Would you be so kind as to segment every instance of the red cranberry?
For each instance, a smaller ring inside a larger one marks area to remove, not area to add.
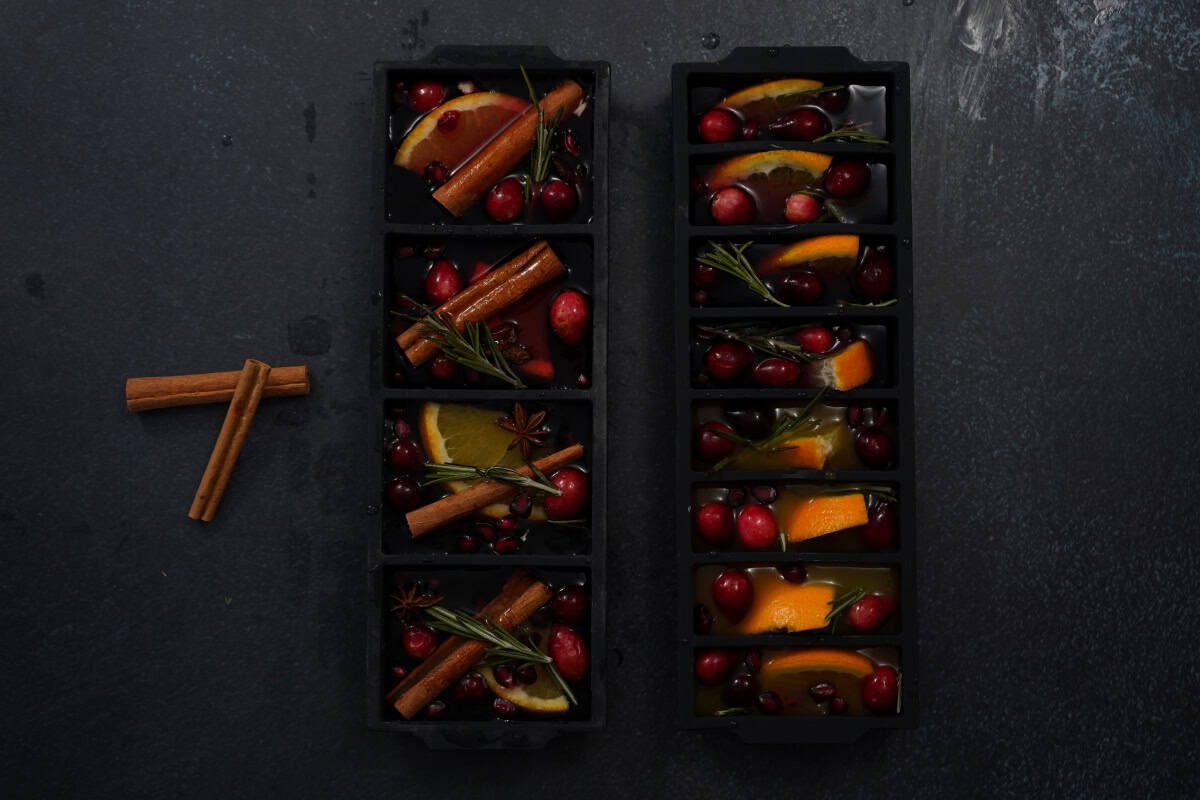
[[[397,510],[403,512],[408,512],[422,505],[422,492],[420,484],[416,479],[408,476],[402,476],[390,480],[386,489],[386,498],[390,505]]]
[[[885,623],[895,610],[895,603],[891,598],[876,594],[868,594],[850,607],[846,612],[846,621],[857,632],[867,634],[876,630]]]
[[[722,109],[712,109],[704,114],[699,121],[697,128],[700,139],[708,143],[719,143],[733,140],[738,135],[740,127],[738,119],[731,113]]]
[[[784,388],[792,386],[799,380],[801,373],[800,365],[791,360],[778,357],[770,357],[756,364],[751,374],[752,381],[758,385],[771,388]]]
[[[897,528],[896,511],[893,503],[886,501],[880,501],[871,507],[868,522],[859,528],[859,538],[867,546],[873,549],[884,549],[890,547],[895,542]]]
[[[457,538],[455,544],[455,550],[460,553],[465,554],[471,554],[476,552],[479,548],[479,539],[468,533],[464,533]]]
[[[848,89],[844,88],[840,88],[822,93],[817,98],[817,104],[830,113],[839,113],[845,110],[850,100],[850,93]]]
[[[512,719],[519,715],[519,708],[512,702],[502,698],[498,697],[493,700],[492,706],[494,713],[498,716],[504,719]]]
[[[408,674],[408,670],[403,664],[393,664],[390,671],[392,678],[398,681],[404,680]]]
[[[778,566],[777,570],[784,579],[791,583],[804,583],[807,578],[807,574],[806,567],[802,564],[792,564],[784,566]]]
[[[446,702],[439,700],[435,700],[426,707],[423,712],[423,717],[428,720],[436,720],[445,716],[447,709]]]
[[[720,649],[708,649],[698,651],[695,658],[695,671],[698,681],[705,685],[719,685],[726,680],[733,667],[733,659],[728,651]]]
[[[496,541],[498,537],[495,527],[487,523],[477,523],[474,530],[475,535],[483,541],[492,543]]]
[[[715,501],[704,504],[697,509],[694,516],[695,529],[706,542],[718,547],[725,547],[732,543],[735,530],[735,523],[732,511],[727,504]]]
[[[785,220],[791,223],[804,224],[813,222],[821,216],[822,210],[822,202],[817,198],[804,192],[795,192],[787,197],[785,208]]]
[[[497,554],[510,554],[519,550],[522,543],[519,537],[512,536],[505,536],[497,540],[492,547]]]
[[[744,507],[737,519],[737,531],[739,543],[747,550],[766,550],[776,543],[778,532],[776,521],[770,510],[760,505],[751,504]]]
[[[814,354],[823,354],[830,350],[834,343],[834,336],[829,329],[821,326],[803,328],[795,333],[794,339],[806,352]]]
[[[720,271],[710,265],[697,262],[692,265],[691,279],[693,286],[703,289],[707,289],[712,288],[719,283],[721,275]]]
[[[746,673],[740,673],[733,676],[723,691],[723,698],[728,704],[742,706],[752,704],[759,692],[759,682],[754,676]]]
[[[435,262],[425,276],[424,285],[426,296],[431,304],[435,306],[440,306],[460,291],[462,287],[462,279],[453,263],[443,259]]]
[[[733,341],[721,341],[713,345],[708,351],[705,357],[705,367],[708,373],[713,379],[724,382],[732,382],[741,377],[750,367],[753,361],[753,351],[744,343]]]
[[[719,422],[711,421],[703,424],[697,429],[694,442],[694,449],[697,458],[705,462],[714,463],[726,458],[734,452],[735,443],[719,435],[718,431],[725,433],[732,433],[732,429],[727,425]]]
[[[454,379],[457,372],[457,363],[443,353],[439,353],[431,359],[429,368],[431,377],[434,381],[441,382],[448,382]]]
[[[862,262],[853,274],[852,279],[852,285],[857,293],[868,300],[877,301],[886,298],[891,292],[894,278],[892,264],[889,258],[877,249],[869,249],[866,253]]]
[[[765,713],[773,715],[779,713],[783,708],[783,704],[779,695],[773,691],[765,691],[758,695],[756,699],[756,703],[759,709]]]
[[[751,648],[746,651],[744,660],[747,670],[752,674],[756,674],[761,670],[762,662],[762,654],[760,648]]]
[[[574,584],[562,587],[556,594],[551,603],[551,611],[556,619],[569,625],[578,627],[584,622],[588,613],[588,593],[583,586]]]
[[[551,627],[548,644],[549,653],[558,672],[567,680],[578,681],[586,674],[588,667],[588,648],[582,637],[571,626],[556,624]]]
[[[543,500],[543,506],[549,519],[560,520],[578,518],[586,509],[590,493],[590,485],[588,475],[578,468],[568,467],[557,471],[550,477],[551,483],[563,492],[560,496],[547,495]]]
[[[849,198],[857,196],[863,193],[869,184],[871,175],[868,167],[864,163],[856,161],[846,161],[834,165],[826,174],[824,183],[826,191],[831,195],[838,198]]]
[[[402,644],[405,651],[411,658],[421,661],[429,657],[437,647],[437,637],[433,630],[424,624],[412,624],[405,627],[402,633]]]
[[[820,279],[814,274],[810,272],[801,272],[785,275],[779,282],[779,287],[785,300],[798,305],[811,305],[816,303],[820,298],[822,291],[822,285]]]
[[[409,89],[408,98],[408,104],[411,110],[420,113],[426,113],[442,103],[446,94],[445,87],[439,83],[431,81],[418,81]]]
[[[586,389],[590,387],[590,377],[585,373],[580,373],[576,378],[577,387],[581,389]]]
[[[435,160],[430,162],[424,169],[424,177],[435,185],[439,186],[447,182],[451,176],[449,170],[445,165],[440,162]]]
[[[812,141],[829,132],[830,128],[829,122],[825,115],[810,108],[802,108],[790,112],[770,123],[769,128],[774,135],[782,139],[797,141]]]
[[[531,496],[526,494],[519,494],[510,502],[509,507],[510,515],[519,519],[524,519],[529,517],[532,511],[533,505],[533,500]]]
[[[475,671],[470,671],[461,676],[452,689],[450,695],[452,702],[463,704],[477,702],[485,697],[487,693],[487,686],[481,674]]]
[[[751,493],[756,501],[764,505],[769,505],[777,499],[778,492],[774,487],[767,485],[760,485],[752,488]]]
[[[423,470],[425,462],[425,455],[418,443],[411,439],[396,439],[388,448],[388,462],[394,468],[405,471],[414,471]]]
[[[397,418],[393,423],[393,433],[398,438],[410,438],[413,432],[412,428],[405,420]]]
[[[740,132],[742,139],[747,140],[755,139],[758,135],[759,129],[758,123],[752,120],[748,120],[742,124]]]
[[[753,585],[748,575],[744,570],[734,568],[724,570],[714,579],[711,589],[714,602],[719,610],[732,622],[737,623],[747,613],[754,601],[754,592]]]
[[[710,203],[710,209],[713,220],[722,225],[736,225],[747,224],[753,220],[757,212],[753,198],[744,190],[735,186],[729,186],[716,193]]]
[[[845,713],[848,707],[847,701],[842,696],[835,696],[830,699],[828,707],[831,714],[836,714],[834,715]]]
[[[567,290],[558,294],[551,303],[549,314],[551,328],[561,341],[568,345],[576,345],[583,341],[590,331],[591,312],[587,296],[576,290]]]
[[[508,664],[500,664],[493,668],[493,676],[498,684],[503,688],[508,689],[514,688],[517,684],[516,673],[515,666]]]
[[[858,457],[863,463],[872,468],[887,468],[892,462],[892,443],[890,438],[884,430],[878,427],[870,427],[858,432],[855,438],[855,450]]]
[[[485,200],[485,210],[490,217],[497,222],[502,223],[512,222],[520,217],[524,209],[524,192],[521,180],[516,177],[507,177],[494,186],[488,194]]]
[[[813,700],[819,703],[830,699],[837,694],[837,688],[832,684],[827,682],[823,682],[811,686],[808,691]]]
[[[544,212],[548,220],[552,222],[562,222],[575,213],[579,203],[578,193],[574,187],[563,180],[552,180],[543,187],[540,196],[540,201]]]
[[[537,672],[534,666],[530,664],[521,667],[516,671],[515,676],[521,684],[529,685],[535,683],[537,679]]]
[[[873,674],[863,679],[861,686],[862,696],[865,705],[872,711],[876,713],[895,713],[898,699],[898,674],[892,666],[877,666]]]
[[[701,604],[696,604],[694,608],[694,630],[696,634],[704,635],[708,634],[711,630],[713,620],[711,613],[705,605]]]
[[[691,295],[691,304],[698,306],[703,306],[707,302],[708,296],[704,290],[695,290]]]

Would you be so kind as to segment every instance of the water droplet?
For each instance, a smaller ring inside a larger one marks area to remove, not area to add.
[[[911,248],[912,244],[911,239],[907,238],[902,239],[902,244],[906,249]]]
[[[701,44],[703,48],[711,50],[717,48],[720,44],[720,38],[718,34],[714,32],[709,32],[701,37]]]
[[[776,57],[780,54],[778,48],[771,47],[767,51],[768,57]]]
[[[223,134],[221,141],[221,145],[227,147],[232,146],[233,142],[232,136],[228,134]]]
[[[915,0],[903,0],[903,5],[906,6],[910,6],[914,5]]]
[[[366,510],[367,514],[372,516],[378,514],[380,509],[378,505],[367,505]]]

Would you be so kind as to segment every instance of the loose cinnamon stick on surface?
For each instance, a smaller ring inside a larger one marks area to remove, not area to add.
[[[460,291],[435,310],[439,315],[448,314],[453,316],[476,300],[494,290],[518,272],[549,245],[544,240],[540,240],[513,258],[490,271],[484,278]],[[412,325],[396,337],[397,344],[406,351],[422,339],[424,327],[420,321]]]
[[[409,512],[405,517],[414,539],[445,525],[452,523],[493,503],[509,499],[518,492],[518,488],[509,484],[494,480],[487,480]],[[538,469],[547,474],[581,458],[583,454],[583,446],[576,444],[544,457],[534,462]],[[532,476],[532,471],[528,465],[516,469],[526,476]]]
[[[452,322],[459,331],[463,330],[469,322],[484,321],[518,300],[534,289],[565,273],[565,266],[548,245],[518,271],[507,279],[498,283],[488,293],[480,295],[452,316]],[[414,366],[418,366],[433,357],[440,348],[436,340],[421,337],[415,344],[405,350],[405,355]]]
[[[410,719],[421,711],[459,677],[482,659],[486,650],[486,643],[451,635],[403,681],[387,694],[387,698],[401,715]],[[497,597],[484,606],[476,618],[488,617],[503,629],[510,631],[528,618],[551,598],[552,592],[545,584],[535,580],[527,573],[520,571],[510,577]]]
[[[461,216],[481,195],[512,170],[531,149],[534,143],[538,118],[537,110],[531,106],[497,135],[464,165],[457,170],[449,180],[434,192],[433,198],[456,217]],[[577,82],[569,80],[557,86],[538,103],[543,110],[543,118],[550,124],[560,117],[564,118],[575,111],[583,99],[584,91]]]
[[[234,391],[225,419],[189,512],[188,517],[205,521],[212,521],[243,444],[271,370],[267,364],[249,358],[245,363]]]
[[[229,371],[169,376],[129,378],[126,383],[127,408],[131,411],[143,411],[175,406],[227,402],[232,399],[241,371]],[[306,395],[309,391],[309,375],[307,366],[271,368],[262,397],[273,397]]]

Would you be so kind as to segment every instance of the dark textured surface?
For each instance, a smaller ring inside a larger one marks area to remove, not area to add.
[[[7,795],[28,796],[470,796],[506,787],[530,798],[545,792],[700,796],[794,789],[810,796],[1195,796],[1200,784],[1192,737],[1200,694],[1192,634],[1199,626],[1195,497],[1200,451],[1193,416],[1200,351],[1191,337],[1200,296],[1200,255],[1196,243],[1200,155],[1194,143],[1200,66],[1200,10],[1191,2],[989,0],[772,3],[750,2],[731,20],[710,0],[675,18],[645,3],[618,7],[536,4],[517,13],[463,4],[217,2],[204,5],[10,2],[0,26],[0,241],[5,425],[0,430],[4,727],[0,774]],[[669,64],[721,56],[734,44],[845,44],[863,58],[910,60],[913,72],[921,562],[922,724],[918,730],[872,737],[850,747],[755,748],[674,730],[669,514],[662,341],[669,341]],[[611,443],[610,630],[609,728],[597,736],[562,740],[536,755],[428,753],[417,741],[367,732],[363,712],[363,446],[370,305],[369,67],[376,58],[418,56],[440,42],[547,42],[562,56],[613,62]],[[313,395],[264,403],[215,524],[204,527],[184,517],[222,415],[204,406],[134,416],[123,411],[121,384],[128,375],[236,368],[245,356],[313,367]],[[709,30],[721,35],[716,50],[700,47]]]

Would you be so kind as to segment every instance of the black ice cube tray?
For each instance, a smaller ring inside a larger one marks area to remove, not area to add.
[[[367,534],[368,580],[367,719],[371,729],[415,734],[431,748],[536,748],[562,733],[598,730],[604,725],[606,437],[607,235],[609,64],[602,62],[563,61],[545,47],[501,47],[441,46],[419,61],[377,63],[374,71],[373,212],[376,224],[372,257],[377,269],[378,330],[372,350],[372,413],[369,423],[370,508],[374,514]],[[562,718],[501,720],[484,710],[445,720],[405,720],[384,698],[397,682],[389,670],[398,632],[388,600],[396,580],[436,577],[448,604],[466,608],[476,592],[493,596],[505,578],[521,568],[550,583],[583,582],[589,587],[591,609],[586,634],[591,666],[578,692],[581,704]],[[525,546],[517,554],[454,553],[452,537],[436,534],[413,540],[400,513],[387,505],[383,490],[393,474],[383,458],[394,412],[417,408],[424,401],[474,404],[509,410],[515,401],[550,412],[584,446],[592,491],[587,525],[566,532],[549,525],[533,526]],[[528,97],[518,66],[525,66],[539,95],[569,77],[585,89],[586,108],[572,123],[590,170],[577,213],[557,225],[535,218],[529,223],[493,224],[478,204],[457,220],[430,199],[428,185],[416,175],[391,163],[410,118],[393,96],[395,84],[430,78],[452,87],[469,80],[482,88]],[[394,343],[397,325],[394,298],[398,293],[416,297],[425,266],[424,247],[445,247],[444,255],[469,265],[476,260],[494,261],[545,238],[569,268],[566,287],[579,289],[591,298],[592,332],[584,346],[555,352],[552,359],[561,378],[542,388],[513,389],[501,383],[460,381],[438,386],[422,370],[405,369],[402,353]],[[581,372],[591,379],[583,388],[575,378]]]
[[[679,716],[685,728],[728,731],[748,742],[849,742],[876,728],[908,728],[916,725],[918,676],[915,571],[915,516],[913,386],[913,279],[910,150],[909,71],[905,62],[862,62],[843,48],[737,48],[721,62],[675,64],[672,71],[675,225],[676,492]],[[891,409],[896,459],[888,469],[767,470],[707,472],[692,460],[693,406],[736,400],[802,405],[815,394],[812,389],[763,389],[746,381],[727,387],[712,383],[697,385],[694,325],[734,319],[760,321],[782,326],[810,322],[834,325],[843,321],[885,330],[887,354],[874,354],[887,369],[876,371],[877,379],[847,392],[828,391],[823,400],[834,404],[879,403]],[[899,570],[898,627],[894,620],[874,635],[829,634],[829,629],[810,634],[698,635],[694,628],[693,570],[708,564],[765,563],[802,563],[880,564]],[[744,714],[721,716],[698,714],[694,657],[699,648],[810,647],[898,650],[901,685],[901,712],[895,715],[819,716]],[[804,224],[717,225],[696,200],[692,178],[702,168],[733,155],[781,148],[804,150],[881,164],[887,181],[885,215],[869,225],[832,221]],[[844,533],[829,541],[809,540],[780,551],[708,550],[692,530],[691,505],[695,488],[780,483],[814,482],[831,487],[885,486],[895,493],[899,520],[897,545],[877,552],[864,552]],[[829,292],[814,305],[778,308],[743,289],[719,293],[702,304],[693,300],[690,272],[695,252],[709,241],[755,242],[754,247],[777,246],[825,234],[857,234],[864,244],[886,247],[895,268],[894,305],[867,307],[838,305]],[[888,144],[780,141],[769,138],[708,144],[695,135],[699,116],[731,91],[782,78],[813,78],[826,84],[882,87],[886,105],[873,105],[876,129],[885,128]]]

